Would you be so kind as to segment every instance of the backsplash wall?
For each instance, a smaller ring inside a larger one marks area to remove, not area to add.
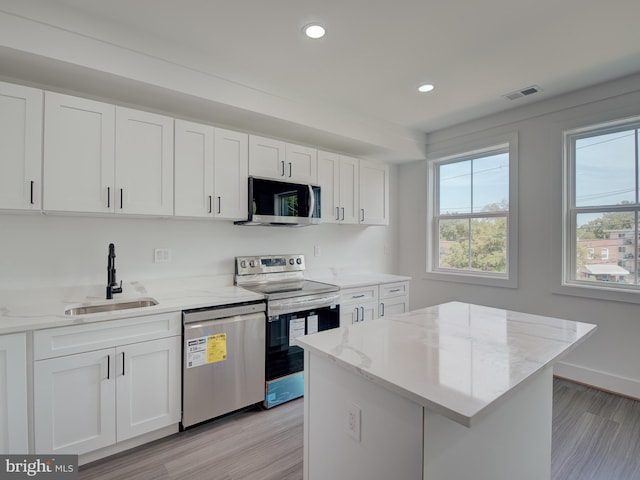
[[[324,224],[299,228],[235,226],[232,222],[206,219],[169,219],[28,214],[0,214],[0,288],[21,288],[30,286],[96,284],[106,283],[108,243],[116,244],[116,267],[118,280],[128,281],[208,274],[234,274],[234,256],[260,254],[305,253],[308,270],[343,269],[364,269],[378,272],[395,273],[397,262],[397,230],[395,226],[397,215],[397,173],[395,168],[390,168],[390,225],[363,227],[356,225],[342,225]],[[154,248],[170,248],[172,256],[170,263],[154,263]],[[314,257],[314,245],[319,247],[320,256]]]
[[[326,224],[301,228],[256,227],[236,226],[227,221],[77,217],[53,215],[1,215],[0,220],[3,226],[0,254],[1,275],[0,288],[8,288],[50,285],[102,284],[106,281],[108,243],[116,244],[116,267],[118,280],[130,281],[151,278],[209,274],[234,274],[234,256],[260,254],[303,253],[306,257],[308,270],[332,268],[362,268],[391,273],[394,265],[395,239],[389,227],[367,227]],[[154,263],[154,248],[170,248],[172,257],[170,263]],[[314,245],[319,247],[320,255],[314,258]]]

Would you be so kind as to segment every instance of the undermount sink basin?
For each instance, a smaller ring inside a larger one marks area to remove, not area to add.
[[[142,308],[157,305],[157,301],[151,298],[143,298],[145,299],[125,300],[120,302],[92,305],[81,305],[67,308],[64,313],[71,316],[116,311],[137,308]]]

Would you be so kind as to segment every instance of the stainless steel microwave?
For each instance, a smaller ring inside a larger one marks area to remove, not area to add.
[[[318,185],[292,183],[256,177],[248,177],[248,217],[246,221],[235,222],[236,224],[253,225],[288,226],[302,226],[320,223],[321,201],[321,189]]]

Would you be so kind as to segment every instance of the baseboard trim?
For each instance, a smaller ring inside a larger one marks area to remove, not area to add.
[[[559,362],[554,365],[554,375],[558,377],[596,388],[605,391],[637,400],[640,400],[640,381],[627,378],[563,362]]]

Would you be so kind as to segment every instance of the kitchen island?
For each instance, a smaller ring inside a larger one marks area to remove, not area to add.
[[[456,302],[452,302],[403,314],[301,337],[296,340],[305,350],[304,476],[305,480],[364,478],[370,479],[443,480],[541,480],[550,478],[553,363],[593,333],[595,325]]]

